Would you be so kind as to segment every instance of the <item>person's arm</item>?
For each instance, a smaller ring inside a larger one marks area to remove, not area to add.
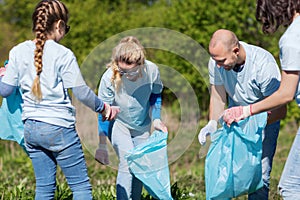
[[[103,121],[103,118],[101,114],[99,114],[98,117],[98,130],[99,140],[98,147],[95,153],[95,160],[104,165],[108,165],[109,163],[109,156],[107,146],[107,137],[109,133],[109,129],[110,123],[114,123],[110,121]]]
[[[149,98],[150,105],[152,109],[152,121],[156,119],[160,119],[161,117],[161,107],[162,101],[161,94],[156,94],[152,93],[150,96],[150,100]]]
[[[283,69],[281,76],[281,82],[278,90],[276,91],[271,95],[263,100],[251,105],[245,106],[232,107],[232,108],[226,110],[223,117],[224,121],[229,125],[234,122],[237,122],[243,119],[252,115],[267,111],[271,111],[275,109],[279,109],[280,107],[285,105],[293,100],[298,86],[299,81],[299,77],[300,71],[284,71]]]
[[[223,85],[211,85],[210,103],[209,110],[209,120],[213,120],[218,121],[218,120],[222,114],[225,109],[225,108],[227,101],[226,93],[225,89]]]
[[[73,87],[72,89],[73,93],[76,98],[94,111],[97,112],[101,113],[105,120],[111,121],[112,120],[116,117],[119,112],[119,108],[117,107],[112,107],[108,104],[103,102],[100,98],[98,98],[92,90],[86,85],[82,85],[82,86]]]
[[[161,92],[160,94],[156,94],[152,93],[150,96],[149,102],[152,109],[152,117],[153,125],[156,130],[160,130],[164,132],[168,132],[167,128],[163,122],[161,120],[161,103],[162,105]]]
[[[211,85],[210,103],[209,110],[209,121],[206,126],[203,127],[200,131],[198,135],[198,140],[201,145],[205,145],[206,141],[206,137],[217,130],[217,122],[222,114],[225,108],[225,106],[227,102],[225,89],[223,85]]]
[[[15,86],[9,85],[5,83],[2,82],[2,76],[0,76],[0,96],[4,97],[5,98],[7,97],[14,92],[17,87]]]
[[[74,87],[73,86],[72,91],[75,97],[85,105],[91,109],[96,112],[101,112],[104,108],[104,102],[96,96],[96,94],[86,85],[81,85],[83,86]]]
[[[299,81],[299,71],[282,71],[281,77],[281,81],[279,89],[272,94],[272,95],[268,97],[263,100],[256,103],[251,106],[251,114],[257,114],[266,111],[272,110],[284,105],[292,101],[294,98]]]

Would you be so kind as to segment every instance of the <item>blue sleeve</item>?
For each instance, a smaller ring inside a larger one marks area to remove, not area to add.
[[[72,89],[74,96],[85,105],[90,108],[94,111],[96,112],[100,112],[104,107],[104,102],[96,96],[96,94],[86,85],[81,85],[83,86],[73,87]]]
[[[102,121],[102,116],[100,113],[98,116],[98,134],[100,135],[102,133],[108,137],[109,139],[110,140],[111,140],[111,136],[113,124],[114,124],[115,120],[109,121]]]
[[[161,94],[156,94],[152,93],[150,96],[149,102],[150,100],[150,105],[152,108],[152,120],[156,119],[160,119],[161,117],[161,107],[162,101]]]
[[[98,116],[98,132],[100,136],[100,133],[104,133],[107,137],[108,136],[109,128],[109,121],[105,120],[106,121],[102,121],[102,116],[100,113]]]
[[[98,132],[100,136],[100,133],[104,133],[104,135],[108,136],[109,125],[109,121],[105,120],[106,121],[102,121],[102,116],[100,113],[98,116]]]
[[[2,78],[4,77],[0,77],[0,96],[1,96],[5,98],[7,97],[14,92],[17,87],[18,86],[13,86],[2,82]]]

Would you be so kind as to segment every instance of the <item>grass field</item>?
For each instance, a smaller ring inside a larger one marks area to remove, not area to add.
[[[13,142],[7,141],[0,141],[0,200],[17,200],[15,199],[27,200],[34,199],[35,181],[31,162],[27,155],[19,145]],[[176,160],[170,164],[170,175],[172,188],[172,192],[174,199],[190,199],[205,200],[204,164],[205,158],[199,158],[199,144],[195,137],[194,140],[185,152]],[[87,147],[86,142],[83,142],[85,155],[86,159],[91,183],[93,187],[93,198],[97,200],[100,199],[115,199],[116,194],[115,187],[115,182],[117,171],[113,166],[102,166],[94,160],[92,147]],[[282,129],[279,136],[277,149],[273,164],[273,170],[271,176],[271,183],[270,200],[276,200],[281,199],[277,192],[277,186],[287,155],[296,131],[296,126],[289,126]],[[55,195],[55,199],[60,200],[68,200],[72,199],[72,195],[63,175],[58,167],[57,180],[57,190]],[[94,121],[85,116],[83,119],[78,121],[78,131],[80,135],[83,132],[87,133],[91,130],[94,130],[94,124],[85,124]],[[144,189],[143,194],[143,199],[152,199]],[[245,195],[235,199],[247,199]],[[82,140],[86,141],[86,138]]]

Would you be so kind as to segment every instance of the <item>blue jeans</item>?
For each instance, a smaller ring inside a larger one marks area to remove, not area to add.
[[[283,170],[279,184],[279,191],[284,200],[293,200],[300,199],[300,128],[299,128],[295,137],[294,140],[293,144],[291,148],[286,162]]]
[[[119,160],[118,172],[117,179],[117,200],[125,200],[129,199],[136,200],[140,200],[142,191],[143,183],[134,176],[129,170],[127,163],[127,161],[124,156],[130,150],[139,144],[143,143],[147,140],[149,136],[150,126],[146,127],[144,131],[137,131],[129,129],[119,122],[115,120],[112,130],[112,134],[111,141],[114,148],[118,156]]]
[[[54,199],[54,195],[56,188],[56,178],[57,164],[60,166],[73,193],[73,198],[76,200],[87,200],[92,199],[91,189],[92,189],[90,184],[81,143],[76,131],[75,128],[67,128],[33,120],[26,120],[24,126],[24,135],[26,147],[33,165],[36,181],[36,189],[35,200],[46,200]]]
[[[272,164],[274,155],[276,150],[278,134],[279,134],[280,125],[280,121],[276,122],[266,126],[263,132],[263,142],[262,149],[263,147],[262,154],[262,171],[263,183],[263,187],[255,192],[248,195],[248,199],[251,200],[268,200],[269,192],[270,179],[270,175],[272,168]]]

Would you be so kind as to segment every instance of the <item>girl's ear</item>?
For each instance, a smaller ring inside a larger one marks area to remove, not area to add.
[[[64,23],[62,20],[59,20],[53,24],[53,27],[51,32],[47,34],[47,39],[52,39],[56,42],[58,42],[63,38],[65,34]]]
[[[59,34],[63,34],[64,29],[65,25],[65,24],[62,20],[58,20],[58,21],[55,26],[55,31],[58,31]]]

